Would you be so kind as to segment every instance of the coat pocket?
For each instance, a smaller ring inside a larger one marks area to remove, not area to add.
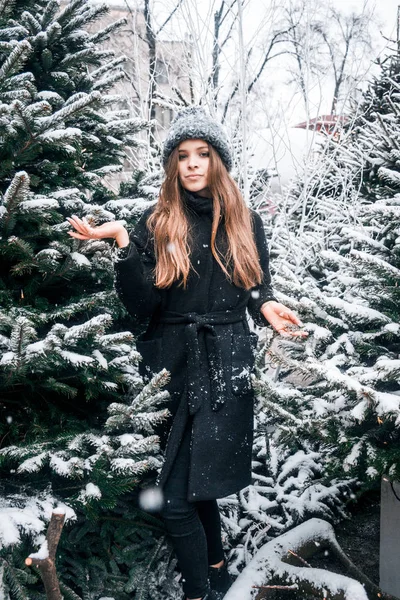
[[[154,374],[155,374],[162,370],[161,361],[162,337],[149,340],[142,340],[138,339],[136,343],[136,348],[143,359],[139,362],[139,374],[146,380],[150,380]]]
[[[255,359],[255,352],[258,341],[258,336],[251,331],[248,335],[232,334],[232,368],[231,385],[233,394],[238,395],[252,393],[252,386],[251,375],[253,370]]]

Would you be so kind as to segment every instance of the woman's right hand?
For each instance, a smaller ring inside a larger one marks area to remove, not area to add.
[[[68,231],[68,234],[78,239],[83,240],[95,239],[112,238],[117,240],[117,244],[121,247],[129,244],[129,236],[127,231],[120,221],[112,221],[101,224],[103,225],[92,227],[84,216],[82,220],[74,214],[71,218],[67,217],[68,222],[74,227],[75,231]]]

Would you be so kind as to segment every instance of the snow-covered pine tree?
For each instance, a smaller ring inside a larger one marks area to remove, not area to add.
[[[278,196],[272,203],[266,190],[267,180],[259,180],[260,185],[254,189],[250,201],[256,208],[261,207],[270,250],[274,289],[278,300],[290,307],[301,317],[310,335],[306,342],[285,341],[268,329],[259,333],[267,338],[260,344],[254,383],[257,399],[254,427],[253,462],[253,484],[238,495],[221,500],[222,518],[226,534],[226,547],[230,550],[232,570],[239,572],[261,545],[312,517],[320,517],[336,522],[346,514],[346,504],[353,496],[354,478],[331,473],[328,466],[332,450],[327,441],[327,433],[316,409],[320,396],[337,384],[335,378],[331,381],[329,364],[324,370],[320,360],[326,347],[333,342],[338,323],[319,288],[319,281],[315,274],[316,256],[330,238],[330,228],[343,224],[343,207],[306,199],[306,211],[299,196],[304,191],[299,181],[279,205]],[[317,164],[308,167],[317,169]]]
[[[284,401],[281,407],[288,408],[299,421],[297,425],[289,415],[280,436],[289,440],[310,439],[327,447],[325,473],[349,478],[356,477],[364,489],[374,487],[383,473],[399,477],[400,388],[398,360],[400,339],[398,282],[400,271],[398,246],[399,172],[397,141],[400,111],[399,99],[400,63],[396,53],[383,62],[381,74],[369,88],[364,102],[351,119],[354,125],[337,143],[329,140],[325,158],[319,170],[291,195],[285,211],[275,219],[273,246],[276,290],[280,299],[299,313],[312,335],[300,352],[297,344],[293,344],[294,360],[290,361],[288,343],[285,355],[271,347],[271,353],[281,365],[278,379],[287,382],[287,375],[293,371],[292,380],[299,385],[296,393],[283,390],[290,402]],[[306,381],[301,385],[301,373]]]
[[[113,110],[115,97],[106,94],[114,79],[122,76],[121,65],[96,47],[109,30],[90,35],[82,28],[105,10],[104,6],[92,6],[85,0],[75,0],[61,10],[57,1],[2,3],[0,30],[1,45],[0,102],[2,143],[0,152],[1,224],[1,313],[3,374],[1,383],[2,403],[1,438],[7,443],[65,429],[67,420],[78,422],[94,415],[89,403],[96,399],[96,411],[117,394],[117,384],[124,381],[115,374],[112,380],[107,372],[108,349],[93,343],[95,332],[104,333],[114,317],[122,315],[122,308],[112,290],[113,275],[112,254],[109,244],[101,241],[80,242],[72,240],[65,234],[70,227],[65,217],[75,213],[98,222],[115,218],[106,203],[114,199],[104,183],[103,173],[120,169],[125,145],[135,143],[135,135],[145,124],[138,119],[129,119]],[[66,327],[72,323],[80,326],[67,336]],[[95,71],[88,72],[88,66],[98,67]]]
[[[41,533],[50,508],[61,497],[74,504],[78,524],[71,530],[66,527],[59,547],[62,558],[61,573],[67,573],[67,561],[71,562],[69,580],[87,598],[96,597],[101,585],[110,592],[112,585],[106,573],[118,576],[117,562],[109,553],[112,531],[105,526],[106,515],[116,532],[113,544],[122,557],[126,534],[132,548],[121,561],[121,589],[150,561],[158,542],[151,535],[150,517],[138,519],[134,498],[121,509],[122,499],[134,493],[146,469],[157,464],[147,455],[157,451],[157,441],[150,432],[161,415],[153,409],[136,421],[127,420],[121,432],[111,438],[104,427],[110,402],[124,413],[124,399],[129,392],[131,402],[142,383],[136,365],[138,358],[126,313],[113,290],[113,248],[105,241],[78,242],[67,235],[70,226],[65,218],[74,213],[98,224],[118,217],[134,221],[138,210],[130,201],[116,197],[107,187],[105,176],[121,169],[125,147],[139,145],[136,134],[147,124],[115,108],[117,99],[110,91],[115,80],[123,76],[122,61],[98,46],[118,25],[91,34],[84,29],[108,8],[85,0],[73,0],[61,8],[57,0],[0,1],[0,323],[1,403],[0,436],[2,451],[0,465],[2,503],[6,514],[23,514],[31,496],[32,520],[16,517],[10,543],[0,534],[2,569],[0,589],[6,599],[43,598],[37,587],[27,590],[31,575],[21,567],[20,534]],[[89,565],[97,569],[97,583],[92,592],[87,580]],[[86,534],[99,543],[86,546],[81,556],[74,543],[86,544]],[[65,597],[77,599],[72,592],[65,591]],[[137,428],[148,423],[144,433]],[[42,528],[37,522],[42,515]]]
[[[131,393],[126,403],[114,402],[108,408],[108,417],[104,424],[79,433],[59,434],[56,440],[39,440],[30,444],[6,447],[0,451],[1,469],[13,473],[13,483],[6,481],[2,486],[3,498],[0,503],[0,562],[4,570],[3,593],[10,593],[12,600],[19,597],[15,590],[21,589],[21,597],[43,598],[37,590],[37,580],[21,569],[23,552],[28,556],[33,545],[41,545],[45,525],[53,506],[61,502],[69,511],[72,528],[67,527],[61,539],[57,553],[61,585],[66,598],[78,598],[72,590],[81,597],[94,600],[103,594],[113,594],[116,598],[125,600],[133,590],[140,590],[143,598],[151,597],[147,571],[156,551],[159,561],[165,559],[164,570],[168,571],[170,549],[165,539],[161,521],[142,510],[159,501],[150,485],[162,463],[155,427],[168,417],[168,409],[158,407],[168,396],[168,392],[162,390],[169,377],[165,370],[155,377],[137,393]],[[142,489],[143,501],[138,500],[138,483]],[[162,577],[160,582],[150,581],[154,587],[165,582]]]
[[[395,50],[382,62],[381,72],[368,89],[351,133],[344,139],[338,152],[338,158],[342,161],[351,156],[350,164],[359,166],[351,168],[347,179],[352,182],[352,188],[360,188],[358,201],[353,210],[353,222],[341,229],[336,253],[326,252],[322,258],[331,272],[324,285],[337,314],[343,310],[349,323],[348,340],[342,347],[342,367],[347,375],[357,380],[364,390],[362,400],[350,411],[354,418],[337,424],[341,432],[337,454],[337,470],[343,462],[368,486],[379,481],[379,476],[385,473],[394,478],[400,478],[400,395],[399,360],[400,338],[400,240],[399,236],[400,196],[400,149],[398,138],[400,123],[400,54]]]

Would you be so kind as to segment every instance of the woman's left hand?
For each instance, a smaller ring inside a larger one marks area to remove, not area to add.
[[[269,301],[261,306],[261,313],[274,329],[282,335],[297,337],[308,337],[308,332],[299,330],[298,327],[302,327],[302,323],[294,313],[288,308],[282,304],[275,301]]]

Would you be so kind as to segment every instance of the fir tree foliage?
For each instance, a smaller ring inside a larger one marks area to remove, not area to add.
[[[381,74],[371,85],[365,96],[365,100],[350,119],[351,127],[338,141],[328,140],[318,167],[306,181],[295,184],[274,223],[273,262],[277,272],[274,278],[278,298],[298,313],[310,334],[305,343],[287,342],[271,344],[269,355],[275,366],[274,375],[279,383],[272,391],[280,398],[279,405],[267,399],[268,384],[262,394],[268,406],[276,415],[274,438],[280,443],[292,444],[301,439],[312,443],[312,448],[324,453],[324,475],[357,481],[362,490],[377,486],[381,475],[399,478],[400,387],[399,372],[400,325],[399,312],[399,163],[396,158],[398,150],[400,60],[396,52],[383,62]]]
[[[154,433],[156,426],[164,421],[169,415],[168,409],[157,409],[157,406],[168,398],[168,392],[161,389],[168,380],[168,372],[161,372],[136,395],[133,395],[129,404],[113,403],[108,406],[109,416],[102,429],[83,432],[75,435],[60,435],[55,439],[18,446],[9,446],[0,451],[1,466],[10,468],[14,474],[12,487],[16,487],[16,476],[21,476],[21,489],[26,482],[33,490],[35,486],[35,474],[38,493],[44,482],[55,480],[59,497],[65,496],[72,503],[79,503],[88,507],[93,503],[98,509],[114,507],[118,496],[135,488],[140,480],[140,475],[151,470],[158,470],[161,465],[159,454],[159,438]],[[71,487],[71,480],[77,482]]]
[[[145,514],[138,506],[139,487],[151,483],[162,462],[156,429],[169,415],[159,404],[166,401],[166,392],[161,390],[168,377],[163,373],[145,388],[137,370],[138,355],[127,315],[113,289],[115,250],[106,240],[77,241],[66,234],[70,227],[65,217],[75,214],[97,224],[121,218],[133,225],[140,211],[127,200],[121,200],[107,187],[107,177],[120,170],[127,148],[140,146],[137,135],[147,124],[117,109],[111,86],[123,75],[123,60],[102,49],[100,45],[121,23],[90,33],[86,27],[107,11],[107,6],[76,0],[62,5],[56,0],[0,1],[0,382],[1,396],[0,449],[1,496],[1,531],[14,531],[13,539],[0,536],[0,595],[11,600],[45,600],[40,580],[32,570],[23,567],[23,560],[41,540],[52,510],[59,501],[74,507],[75,519],[65,526],[59,547],[57,566],[65,599],[112,597],[127,600],[133,579],[145,586],[139,574],[151,560],[163,531],[158,519]],[[24,522],[24,517],[43,501],[46,507]],[[168,545],[158,554],[168,557]],[[125,556],[119,549],[130,546]]]
[[[272,344],[269,353],[279,384],[273,387],[265,380],[259,384],[266,408],[275,414],[275,434],[280,441],[292,445],[299,439],[312,443],[312,448],[322,452],[325,477],[348,478],[349,484],[354,478],[366,488],[374,485],[384,472],[395,476],[398,463],[396,457],[399,420],[399,397],[396,386],[397,375],[395,368],[398,361],[388,354],[388,346],[399,333],[399,324],[383,312],[369,306],[360,299],[353,282],[350,288],[346,286],[345,294],[335,286],[321,288],[314,278],[304,272],[297,286],[293,286],[293,279],[285,281],[282,274],[278,286],[285,299],[291,288],[291,300],[288,304],[300,315],[311,336],[305,343]],[[344,268],[339,277],[347,277]],[[335,253],[335,258],[341,259],[340,253]]]
[[[104,176],[121,168],[125,147],[137,144],[136,135],[146,123],[114,110],[115,97],[109,94],[110,81],[123,76],[122,63],[99,48],[99,43],[115,31],[117,24],[93,35],[84,28],[107,10],[106,5],[92,5],[85,0],[75,0],[61,8],[57,1],[24,2],[17,0],[13,3],[2,3],[0,13],[0,133],[2,140],[0,155],[0,276],[2,372],[2,408],[9,421],[2,420],[0,428],[8,443],[25,435],[36,437],[40,430],[45,438],[50,428],[63,429],[67,418],[77,422],[87,417],[86,403],[96,398],[104,411],[104,401],[117,397],[121,385],[134,383],[135,376],[129,373],[128,358],[133,339],[127,332],[118,338],[107,337],[113,320],[125,313],[113,291],[113,251],[106,241],[78,242],[65,234],[70,227],[65,217],[75,213],[97,223],[117,218],[106,203],[115,199],[106,186]]]
[[[41,545],[43,531],[51,515],[52,508],[63,499],[73,528],[66,526],[58,550],[60,575],[66,591],[66,598],[96,598],[99,594],[119,591],[118,598],[125,600],[129,591],[141,588],[142,598],[148,598],[148,581],[144,575],[156,549],[159,556],[163,555],[167,561],[163,566],[168,571],[171,560],[169,545],[164,541],[162,523],[138,507],[138,486],[150,485],[162,464],[158,437],[154,431],[169,415],[169,410],[158,407],[161,402],[164,406],[169,394],[161,389],[168,380],[168,373],[164,371],[152,379],[138,394],[132,394],[129,404],[115,403],[109,406],[109,417],[101,428],[74,435],[68,434],[43,442],[7,447],[0,451],[0,470],[13,473],[12,481],[2,480],[0,511],[0,561],[3,556],[9,589],[11,579],[15,588],[25,572],[16,566],[23,549],[29,554],[30,544]],[[21,594],[37,593],[36,578],[20,581]],[[78,556],[76,549],[81,543],[87,549]],[[10,591],[12,599],[20,597]],[[111,557],[108,549],[111,544],[113,551]],[[18,494],[8,492],[17,489]],[[10,548],[15,549],[10,557]]]
[[[161,171],[157,170],[146,172],[142,170],[136,169],[129,180],[121,183],[120,190],[120,198],[117,200],[111,200],[107,202],[106,207],[114,213],[118,219],[125,219],[129,222],[136,221],[146,209],[153,205],[158,198],[163,176]]]

